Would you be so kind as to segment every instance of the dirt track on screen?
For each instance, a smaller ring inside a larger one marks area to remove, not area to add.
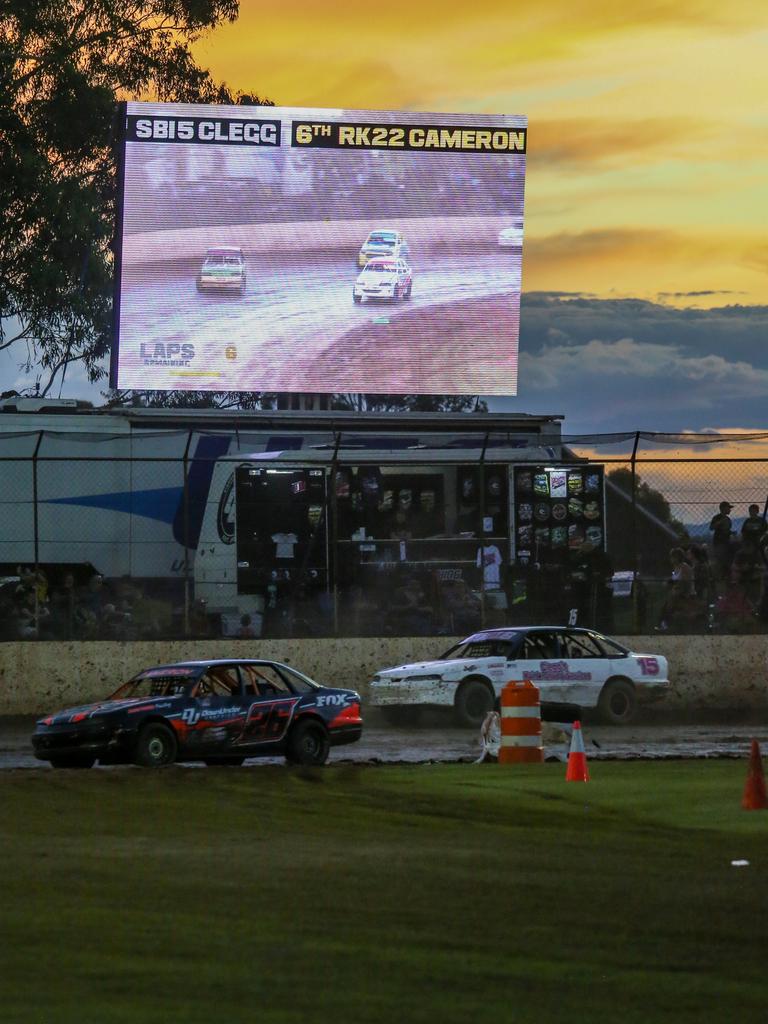
[[[404,391],[457,391],[456,368],[471,366],[474,381],[498,378],[507,382],[509,395],[515,393],[517,376],[517,354],[511,356],[499,339],[515,338],[520,315],[507,294],[433,307],[427,332],[423,316],[417,311],[407,312],[398,307],[396,317],[388,305],[380,303],[381,324],[366,323],[349,331],[314,360],[311,367],[313,379],[353,379],[362,383],[373,392],[383,379],[396,379]],[[481,322],[490,325],[486,338],[478,339],[478,326]]]

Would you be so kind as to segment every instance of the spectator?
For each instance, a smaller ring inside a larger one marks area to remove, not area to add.
[[[191,637],[209,637],[211,634],[211,625],[207,610],[207,601],[203,598],[196,598],[192,604],[190,611],[189,621],[190,633]]]
[[[741,550],[745,552],[753,563],[757,561],[759,556],[759,547],[761,539],[768,528],[764,517],[760,515],[758,504],[751,504],[748,509],[748,516],[744,521],[741,528]]]
[[[465,580],[461,579],[449,580],[444,581],[441,588],[442,602],[445,618],[442,631],[449,634],[463,634],[479,628],[480,623],[481,603],[479,596],[473,592]]]
[[[240,625],[236,635],[239,638],[256,638],[256,633],[252,624],[252,617],[248,614],[243,614],[240,620]]]
[[[40,639],[42,625],[48,621],[50,613],[46,605],[38,601],[36,590],[19,584],[15,596],[15,608],[16,630],[19,639]]]
[[[768,623],[768,533],[763,533],[758,546],[758,556],[761,573],[761,586],[757,610],[757,616],[763,622]]]
[[[732,540],[734,533],[729,513],[733,507],[730,503],[724,501],[719,504],[719,512],[710,520],[709,529],[713,533],[712,542],[716,571],[718,578],[724,580],[728,579],[732,557]]]
[[[393,593],[387,620],[387,629],[390,635],[400,636],[417,635],[428,635],[432,630],[432,609],[419,579],[412,577],[406,579]]]
[[[131,614],[122,607],[118,608],[115,604],[109,603],[104,605],[102,610],[100,635],[106,639],[124,640],[131,638]]]
[[[59,638],[68,639],[74,637],[75,627],[75,612],[77,604],[77,593],[74,575],[70,572],[65,574],[60,585],[52,591],[50,603],[51,609],[51,628],[54,635]]]
[[[703,629],[708,626],[710,619],[710,607],[714,605],[716,596],[715,582],[706,546],[692,542],[685,550],[687,559],[692,568],[694,589],[698,612],[699,623]]]
[[[684,633],[689,631],[696,617],[698,607],[695,599],[694,576],[692,567],[685,557],[684,551],[678,547],[671,549],[669,557],[672,570],[668,585],[667,597],[661,614],[658,629],[678,633]]]
[[[131,613],[132,629],[135,635],[141,638],[155,639],[171,635],[172,609],[168,602],[149,597],[134,585],[131,589],[132,593],[131,602]]]

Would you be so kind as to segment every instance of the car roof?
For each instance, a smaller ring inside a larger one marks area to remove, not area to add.
[[[222,666],[247,664],[268,665],[283,665],[283,663],[269,659],[247,658],[240,658],[236,659],[225,659],[191,660],[152,666],[141,671],[154,671],[179,668],[201,669]]]
[[[242,251],[241,247],[229,246],[217,246],[206,249],[206,255],[242,255]]]
[[[561,624],[557,625],[519,626],[502,627],[478,631],[465,637],[461,642],[463,643],[472,640],[495,639],[509,639],[511,634],[520,634],[550,631],[560,631],[565,630],[578,633],[590,633],[600,636],[604,635],[595,630],[584,627],[571,626]]]

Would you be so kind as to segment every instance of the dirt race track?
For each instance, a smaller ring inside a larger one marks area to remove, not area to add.
[[[752,737],[768,749],[768,728],[763,721],[740,718],[731,721],[715,720],[691,725],[672,715],[652,715],[648,711],[635,725],[621,728],[586,722],[583,727],[588,760],[676,759],[685,758],[747,758]],[[414,763],[474,761],[481,754],[479,738],[475,731],[456,728],[445,715],[437,712],[424,714],[419,726],[404,728],[387,725],[374,710],[368,713],[363,738],[359,743],[332,750],[329,763]],[[49,766],[34,759],[29,739],[35,722],[27,717],[0,718],[0,769],[40,768],[47,771]],[[545,756],[566,760],[567,744],[559,743],[547,746]],[[263,758],[260,763],[274,763],[282,760]],[[252,766],[260,762],[248,761]]]

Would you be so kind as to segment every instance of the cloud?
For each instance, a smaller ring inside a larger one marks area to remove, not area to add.
[[[659,299],[668,298],[684,298],[719,295],[745,295],[745,292],[725,289],[706,289],[706,290],[675,292],[659,292],[657,296]]]
[[[518,397],[491,405],[492,409],[565,415],[563,433],[582,434],[641,430],[674,432],[716,428],[719,423],[737,424],[740,429],[765,430],[768,387],[768,356],[764,340],[768,323],[768,307],[725,307],[717,309],[678,309],[639,299],[609,300],[560,297],[540,293],[522,296]]]
[[[535,173],[541,166],[585,164],[619,157],[624,162],[631,160],[636,166],[640,156],[645,153],[649,159],[655,159],[661,149],[667,157],[672,148],[683,139],[716,135],[718,130],[716,126],[678,117],[672,118],[629,119],[620,121],[573,118],[565,120],[533,120],[529,129],[529,150],[530,172]]]
[[[557,294],[543,292],[523,294],[521,314],[521,351],[534,353],[550,343],[551,331],[558,331],[567,344],[582,345],[597,338],[608,343],[631,337],[638,344],[674,345],[692,359],[710,355],[719,356],[729,362],[741,362],[768,369],[768,352],[764,343],[768,329],[768,307],[733,305],[706,309],[694,308],[681,309],[641,299],[596,299],[586,295],[564,298]]]

